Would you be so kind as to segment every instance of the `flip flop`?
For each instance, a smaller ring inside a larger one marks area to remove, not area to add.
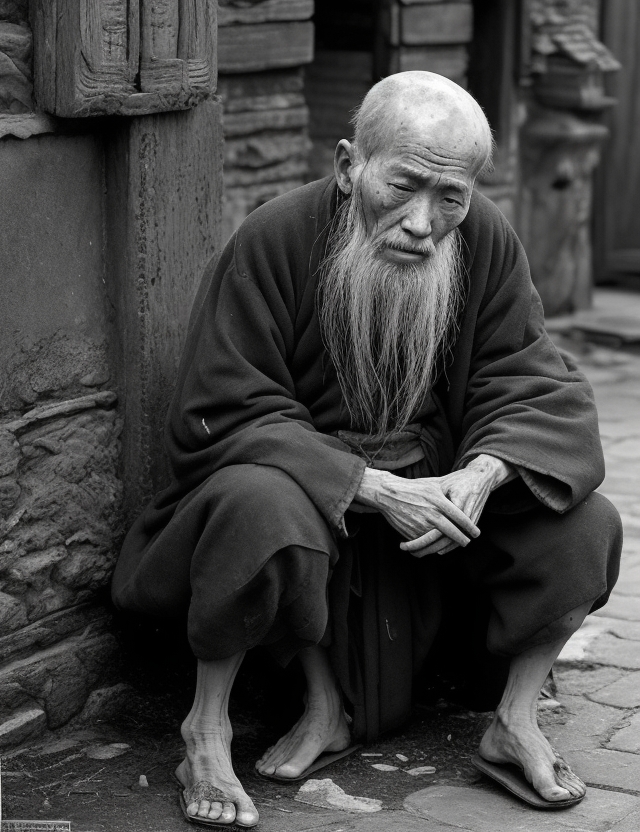
[[[256,774],[263,778],[279,782],[298,782],[307,778],[312,774],[321,769],[339,760],[348,756],[363,746],[360,743],[338,752],[323,753],[297,777],[283,777],[275,774],[271,775],[261,773],[256,770]]]
[[[249,826],[241,824],[236,821],[232,823],[189,815],[186,807],[191,803],[204,799],[210,801],[231,802],[223,792],[208,781],[202,780],[198,781],[189,788],[185,788],[182,783],[178,780],[180,786],[179,795],[180,807],[185,818],[188,822],[204,826],[215,827],[220,829],[239,830],[254,828],[256,824]]]
[[[494,763],[488,761],[477,754],[472,758],[472,763],[478,770],[498,783],[525,802],[536,808],[547,810],[551,810],[567,808],[580,802],[585,796],[574,797],[559,801],[548,801],[536,792],[526,779],[522,770],[515,765],[506,763],[502,764]]]

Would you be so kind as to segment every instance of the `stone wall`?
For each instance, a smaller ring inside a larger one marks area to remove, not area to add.
[[[106,290],[104,258],[104,170],[102,142],[87,127],[56,135],[33,135],[57,129],[54,120],[34,112],[31,91],[31,33],[28,26],[27,0],[0,1],[0,249],[2,253],[0,321],[0,748],[15,744],[47,728],[56,728],[82,712],[93,690],[113,684],[115,644],[105,601],[111,570],[121,531],[121,482],[118,474],[121,422],[116,409],[115,374],[110,354],[112,308]]]
[[[107,677],[115,652],[115,640],[107,630],[109,616],[99,603],[110,578],[114,557],[114,542],[119,532],[121,484],[117,476],[119,419],[114,408],[115,394],[104,392],[35,408],[16,419],[0,421],[0,666],[0,747],[16,742],[45,727],[57,728],[81,711],[91,691]]]

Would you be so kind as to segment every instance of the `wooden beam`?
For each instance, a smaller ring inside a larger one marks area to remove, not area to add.
[[[434,72],[457,82],[465,78],[469,61],[468,48],[464,45],[434,45],[430,46],[402,46],[390,51],[388,73],[417,70]]]
[[[219,3],[218,12],[218,22],[221,27],[238,23],[245,24],[253,24],[278,21],[307,20],[313,16],[314,8],[314,0],[263,0],[255,5],[238,5],[226,3]]]
[[[298,66],[313,61],[313,26],[311,22],[293,21],[295,22],[266,23],[255,25],[234,25],[222,27],[218,34],[218,68],[221,73],[252,72],[290,66]]]
[[[403,6],[394,4],[389,10],[390,18],[388,25],[389,31],[389,43],[394,46],[406,45],[405,46],[467,43],[472,40],[473,26],[473,6],[466,2],[440,2],[417,5]]]

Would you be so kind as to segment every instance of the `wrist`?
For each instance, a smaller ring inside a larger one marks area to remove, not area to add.
[[[492,491],[503,484],[517,477],[517,472],[513,466],[501,459],[488,454],[480,454],[464,467],[476,471],[487,478],[490,482]]]
[[[362,479],[354,498],[354,501],[363,505],[375,508],[379,507],[382,495],[385,493],[385,487],[386,481],[389,475],[386,471],[377,470],[370,468],[365,468]]]

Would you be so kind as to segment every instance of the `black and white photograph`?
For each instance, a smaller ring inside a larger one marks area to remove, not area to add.
[[[0,832],[179,832],[199,828],[280,832],[636,832],[640,827],[640,2],[636,0],[0,0]]]

